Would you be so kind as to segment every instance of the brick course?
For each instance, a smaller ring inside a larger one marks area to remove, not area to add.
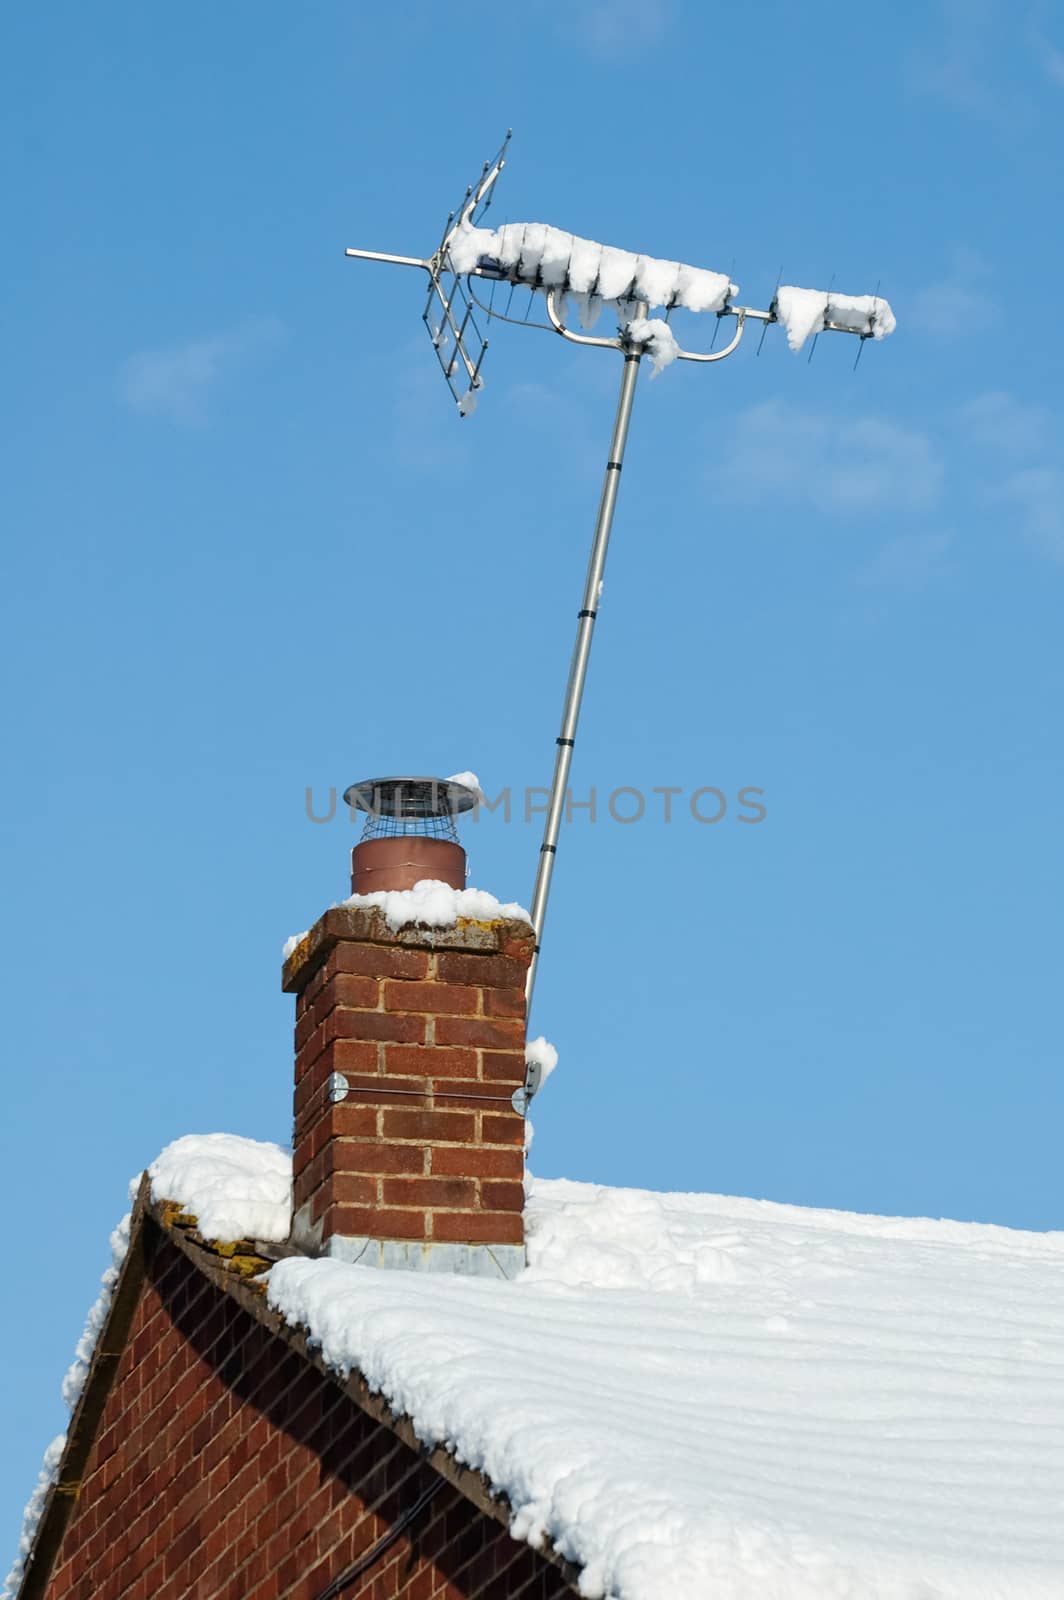
[[[383,1534],[437,1478],[429,1463],[200,1271],[164,1234],[151,1255],[130,1332],[97,1428],[74,1509],[53,1564],[45,1600],[313,1600]],[[344,1594],[350,1600],[557,1600],[575,1593],[557,1567],[509,1536],[504,1526],[447,1481],[409,1527]]]
[[[323,1249],[334,1235],[399,1241],[522,1245],[523,1227],[515,1186],[523,1176],[523,1120],[509,1102],[524,1077],[525,1006],[523,982],[532,950],[532,931],[525,923],[458,923],[455,928],[390,930],[378,910],[342,907],[328,911],[298,945],[284,966],[284,987],[296,995],[296,1056],[293,1197],[297,1238],[306,1248]],[[350,1087],[343,1103],[330,1105],[328,1084],[334,1072],[344,1073]]]

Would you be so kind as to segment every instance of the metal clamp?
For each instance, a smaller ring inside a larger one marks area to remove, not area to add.
[[[534,1058],[526,1058],[524,1084],[516,1089],[511,1097],[511,1106],[521,1117],[527,1114],[528,1107],[541,1085],[542,1079],[542,1065]]]

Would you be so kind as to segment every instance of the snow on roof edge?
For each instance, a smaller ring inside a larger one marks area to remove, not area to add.
[[[126,1212],[110,1236],[111,1263],[102,1275],[100,1293],[89,1311],[83,1331],[76,1345],[74,1359],[63,1379],[61,1392],[69,1414],[73,1415],[82,1394],[96,1344],[109,1312],[115,1287],[128,1251],[132,1212]],[[57,1479],[59,1467],[68,1436],[66,1429],[53,1439],[45,1451],[37,1482],[24,1509],[17,1554],[0,1590],[0,1600],[14,1600],[20,1586],[27,1558],[31,1550],[51,1490]],[[139,1179],[130,1184],[131,1198],[135,1195]]]
[[[148,1168],[152,1199],[174,1201],[196,1217],[199,1230],[208,1241],[232,1241],[247,1238],[280,1243],[288,1238],[291,1228],[292,1152],[276,1144],[223,1133],[184,1135],[166,1146]]]
[[[187,1135],[166,1146],[148,1169],[151,1198],[176,1202],[195,1214],[201,1231],[210,1239],[237,1239],[249,1236],[265,1240],[284,1240],[290,1231],[291,1156],[278,1145],[225,1134]],[[125,1213],[110,1237],[111,1263],[102,1276],[100,1293],[90,1309],[72,1361],[63,1379],[61,1393],[69,1414],[73,1416],[83,1391],[95,1348],[111,1307],[114,1290],[129,1247],[132,1212]],[[17,1552],[0,1592],[0,1600],[14,1600],[67,1443],[68,1428],[56,1436],[45,1451],[38,1479],[24,1509]],[[139,1173],[129,1184],[130,1199],[135,1199],[141,1180]]]

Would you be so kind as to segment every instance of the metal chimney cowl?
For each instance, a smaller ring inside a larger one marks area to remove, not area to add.
[[[362,837],[352,851],[352,893],[365,894],[376,891],[409,889],[424,878],[440,881],[458,890],[465,887],[467,873],[466,854],[458,838],[454,817],[476,806],[477,792],[449,779],[425,777],[392,777],[359,781],[343,793],[346,805],[367,815]]]

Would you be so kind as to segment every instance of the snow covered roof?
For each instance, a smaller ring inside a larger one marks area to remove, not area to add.
[[[705,1195],[660,1194],[533,1179],[527,1216],[530,1268],[516,1283],[379,1272],[333,1261],[283,1260],[270,1273],[270,1303],[310,1330],[331,1366],[359,1370],[427,1441],[444,1444],[509,1498],[515,1535],[534,1543],[543,1534],[582,1571],[582,1593],[628,1600],[821,1600],[830,1595],[880,1600],[1043,1600],[1064,1593],[1064,1234],[1037,1235],[978,1225],[862,1216]]]
[[[267,1298],[289,1323],[303,1325],[337,1373],[358,1372],[419,1435],[480,1472],[511,1507],[513,1534],[534,1543],[544,1537],[581,1571],[582,1593],[626,1600],[825,1600],[1048,1600],[1064,1591],[1064,1234],[1031,1234],[982,1225],[863,1216],[706,1195],[662,1194],[532,1178],[526,1216],[530,1267],[515,1282],[394,1272],[292,1256],[269,1269]],[[287,1195],[287,1156],[278,1147],[222,1136],[177,1141],[150,1169],[153,1193],[199,1215],[201,1233],[222,1222],[239,1236],[274,1236]],[[59,1460],[53,1445],[42,1484]]]

